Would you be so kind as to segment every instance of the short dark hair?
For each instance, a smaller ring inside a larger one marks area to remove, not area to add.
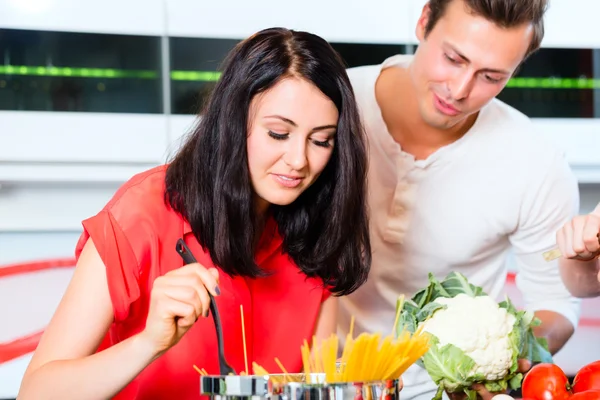
[[[499,26],[505,28],[511,28],[526,23],[531,23],[533,27],[533,34],[530,45],[525,56],[525,58],[534,52],[540,47],[544,34],[544,15],[548,6],[548,0],[428,0],[430,13],[427,25],[425,29],[425,35],[432,31],[439,19],[443,17],[448,4],[453,1],[462,1],[468,9],[475,14],[495,23]]]
[[[213,262],[228,274],[255,278],[264,274],[254,261],[255,220],[254,193],[249,172],[247,155],[248,113],[252,99],[258,94],[267,91],[284,78],[297,77],[312,83],[334,103],[339,113],[335,144],[329,162],[315,182],[291,204],[286,206],[270,206],[283,241],[283,249],[308,277],[320,277],[335,295],[345,295],[354,291],[367,280],[371,262],[371,254],[366,206],[366,187],[367,153],[365,136],[354,94],[342,59],[324,39],[313,34],[280,28],[271,28],[259,32],[239,43],[226,57],[222,73],[191,135],[167,168],[165,199],[172,208],[188,220],[197,239],[204,249],[208,249]]]

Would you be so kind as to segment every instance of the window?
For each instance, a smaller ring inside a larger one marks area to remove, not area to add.
[[[528,116],[534,118],[600,118],[600,112],[600,83],[600,62],[600,50],[590,49],[566,49],[542,48],[525,61],[515,77],[510,80],[507,86],[500,94],[498,98],[513,106]]]
[[[218,77],[221,65],[226,55],[240,41],[235,39],[169,37],[170,54],[161,54],[161,37],[4,29],[0,30],[0,110],[132,113],[165,113],[163,105],[161,57],[169,57],[170,71],[164,71],[171,84],[171,91],[167,96],[173,114],[197,114]],[[498,98],[533,118],[600,118],[600,49],[569,49],[543,48],[534,53],[523,65]],[[332,46],[339,52],[348,67],[377,64],[393,55],[411,53],[413,48],[403,44],[376,44],[331,42]]]
[[[171,113],[176,114],[198,114],[207,95],[213,87],[219,76],[218,72],[226,55],[239,41],[231,39],[191,38],[172,37],[169,43],[171,57],[170,61],[171,69],[170,73],[171,83]]]
[[[349,68],[358,66],[379,64],[387,58],[397,54],[407,54],[407,46],[400,44],[374,44],[352,43],[331,43],[332,47],[341,55]]]
[[[187,38],[170,38],[171,68],[170,74],[171,80],[171,105],[173,114],[195,114],[199,112],[203,103],[219,76],[218,72],[226,55],[239,41],[231,39]],[[390,55],[406,52],[405,46],[399,45],[359,44],[349,43],[332,43],[333,47],[337,50],[345,61],[348,67],[378,63]]]
[[[0,110],[42,111],[71,111],[129,113],[162,113],[160,42],[158,37],[39,31],[0,29]]]

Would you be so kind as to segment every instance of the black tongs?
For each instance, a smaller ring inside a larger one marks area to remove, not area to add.
[[[224,344],[221,321],[216,303],[212,295],[209,291],[208,293],[210,300],[210,310],[212,314],[217,336],[220,375],[225,376],[231,374],[236,374],[235,370],[227,363],[224,351]],[[179,239],[176,246],[176,250],[183,259],[186,264],[196,263],[197,261],[190,250],[185,243],[183,239]]]

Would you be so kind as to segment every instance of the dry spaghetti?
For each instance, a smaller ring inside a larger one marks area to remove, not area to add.
[[[363,382],[396,379],[429,350],[429,335],[418,328],[414,334],[404,330],[396,339],[392,334],[382,338],[380,333],[369,334],[363,333],[357,337],[353,338],[351,329],[343,349],[339,369],[337,365],[337,356],[339,344],[338,336],[333,334],[316,346],[316,339],[313,337],[313,345],[311,350],[306,340],[301,349],[305,373],[325,373],[325,382]],[[306,375],[308,381],[311,375]]]
[[[254,375],[263,376],[268,376],[268,379],[273,383],[279,384],[283,383],[292,382],[300,382],[304,380],[304,376],[302,374],[298,374],[288,373],[285,369],[277,357],[275,359],[276,364],[282,369],[282,374],[276,374],[270,373],[264,368],[255,362],[253,362],[252,366]]]
[[[398,379],[407,369],[426,353],[429,348],[429,334],[418,328],[413,334],[405,330],[396,337],[392,334],[382,337],[382,333],[363,333],[353,338],[354,316],[351,320],[350,331],[346,337],[339,366],[337,357],[340,344],[338,336],[334,334],[318,343],[316,337],[312,338],[311,347],[306,339],[300,349],[305,374],[289,374],[277,357],[275,361],[282,373],[272,374],[255,362],[252,362],[252,374],[260,376],[268,376],[271,381],[275,383],[297,382],[304,380],[311,384],[311,374],[325,374],[325,382],[332,383],[355,382],[369,382]],[[241,375],[247,374],[248,363],[245,342],[244,326],[242,324],[242,333],[244,344],[244,355],[246,370]],[[193,366],[201,374],[206,376],[206,370]],[[243,322],[243,308],[241,310]]]

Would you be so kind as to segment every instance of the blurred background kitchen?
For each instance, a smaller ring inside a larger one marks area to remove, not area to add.
[[[15,397],[28,360],[72,273],[74,245],[81,231],[80,221],[98,211],[124,181],[137,172],[166,161],[191,124],[203,97],[218,78],[216,71],[224,55],[241,39],[260,29],[276,25],[314,32],[329,40],[350,66],[379,63],[394,53],[413,53],[416,43],[414,28],[425,0],[305,0],[301,2],[266,0],[103,0],[0,0],[0,399]],[[581,185],[581,213],[589,213],[600,197],[600,2],[593,0],[552,0],[546,19],[546,34],[542,49],[532,56],[499,97],[531,117],[544,133],[564,149]],[[555,360],[568,373],[574,373],[582,364],[600,358],[600,300],[585,300],[577,332]],[[511,273],[507,280],[507,293],[520,302]]]

